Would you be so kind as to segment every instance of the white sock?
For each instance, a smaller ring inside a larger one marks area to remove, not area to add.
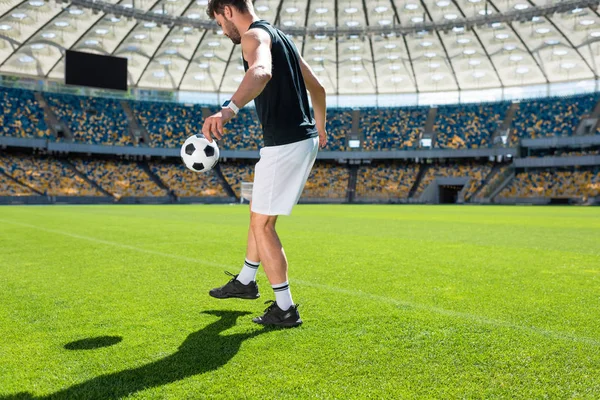
[[[271,285],[275,294],[276,302],[280,309],[284,310],[288,310],[294,304],[292,298],[288,281],[280,284]]]
[[[260,262],[251,261],[246,258],[241,271],[236,279],[243,284],[246,285],[256,280],[256,276],[260,263]]]

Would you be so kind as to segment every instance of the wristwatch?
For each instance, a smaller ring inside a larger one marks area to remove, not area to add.
[[[223,103],[222,108],[230,108],[234,113],[236,115],[239,113],[239,109],[233,101],[229,100],[228,100]]]

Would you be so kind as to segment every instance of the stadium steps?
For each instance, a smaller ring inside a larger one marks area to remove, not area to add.
[[[60,121],[46,100],[41,92],[34,92],[35,99],[41,107],[43,111],[44,117],[46,124],[50,129],[56,138],[64,137],[71,141],[73,140],[73,135],[70,129],[66,123]]]
[[[346,134],[346,138],[347,142],[351,139],[359,139],[363,144],[364,140],[364,132],[361,126],[361,111],[358,109],[354,109],[352,112],[352,124],[350,133]]]
[[[503,164],[495,164],[492,169],[484,179],[482,183],[470,197],[465,199],[467,202],[471,202],[471,199],[477,199],[482,191],[484,187],[490,183],[502,168]]]
[[[492,184],[488,191],[489,195],[484,200],[484,202],[488,203],[493,201],[496,196],[505,188],[506,188],[511,181],[515,178],[516,174],[514,167],[509,166],[505,172],[499,175],[495,181]]]
[[[505,165],[500,167],[499,171],[491,178],[487,185],[484,186],[478,196],[479,196],[478,200],[482,202],[489,202],[490,200],[491,194],[495,189],[505,178],[508,174],[510,169],[510,165]]]
[[[239,202],[240,199],[234,191],[223,174],[221,170],[219,162],[214,168],[214,171],[217,177],[223,188],[229,197],[234,197],[236,202]]]
[[[506,143],[511,143],[511,137],[514,133],[511,128],[514,119],[520,107],[520,103],[514,101],[509,108],[500,128],[500,135],[502,132],[506,132],[507,139]]]
[[[133,143],[140,145],[148,146],[150,143],[150,138],[148,133],[146,129],[143,125],[139,123],[136,116],[129,103],[123,99],[120,103],[127,117],[128,121],[128,131]]]
[[[174,191],[165,184],[158,175],[154,173],[146,162],[138,162],[137,164],[155,184],[162,189],[167,191],[168,195],[174,201],[178,200],[176,195]]]
[[[431,138],[431,147],[434,147],[436,144],[436,138],[437,134],[434,129],[436,117],[437,117],[438,109],[437,107],[431,107],[428,112],[428,114],[423,133],[422,138]]]
[[[348,185],[346,195],[346,200],[351,204],[354,200],[356,191],[357,179],[358,172],[359,166],[355,164],[349,166],[349,174]]]
[[[505,130],[510,128],[514,119],[515,116],[520,107],[520,104],[516,102],[513,102],[507,111],[506,115],[502,123],[501,128]]]
[[[414,183],[413,184],[410,190],[408,195],[408,199],[412,199],[417,190],[419,186],[421,181],[427,172],[430,166],[427,164],[421,164]]]
[[[592,118],[600,118],[600,99],[599,99],[594,108],[591,115],[589,116]]]
[[[491,142],[495,145],[501,145],[505,144],[502,139],[504,135],[506,138],[506,143],[510,143],[510,128],[517,112],[520,106],[517,102],[511,104],[506,113],[502,122],[496,131],[493,133]]]
[[[595,105],[591,113],[582,116],[580,121],[575,131],[575,136],[595,135],[600,127],[600,99]]]
[[[28,188],[34,192],[40,195],[45,196],[45,193],[40,192],[40,191],[33,187],[20,181],[4,171],[1,167],[0,169],[0,174],[5,176],[9,179],[20,185]]]
[[[114,195],[103,188],[97,183],[89,178],[88,176],[77,169],[69,160],[65,159],[58,160],[65,166],[72,171],[79,177],[98,190],[102,193],[109,197],[115,197]]]

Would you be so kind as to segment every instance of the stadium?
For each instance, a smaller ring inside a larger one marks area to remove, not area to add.
[[[250,319],[263,310],[263,301],[214,300],[207,291],[222,282],[224,270],[236,271],[243,261],[248,229],[248,195],[264,138],[255,106],[249,103],[225,127],[218,165],[206,173],[191,172],[181,161],[180,148],[236,91],[245,75],[242,53],[206,13],[208,0],[0,0],[0,335],[7,341],[0,349],[0,399],[237,398],[577,398],[600,399],[600,212],[600,121],[600,14],[595,0],[254,0],[255,12],[291,38],[326,90],[328,146],[320,150],[294,213],[277,226],[290,261],[290,280],[305,323],[297,329],[260,329]],[[264,299],[271,298],[265,273],[258,271]]]

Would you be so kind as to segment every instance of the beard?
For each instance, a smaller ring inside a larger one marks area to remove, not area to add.
[[[230,34],[226,34],[234,44],[237,45],[241,43],[241,36],[238,29],[235,26],[232,21],[225,19],[225,27],[224,32],[225,30]]]

